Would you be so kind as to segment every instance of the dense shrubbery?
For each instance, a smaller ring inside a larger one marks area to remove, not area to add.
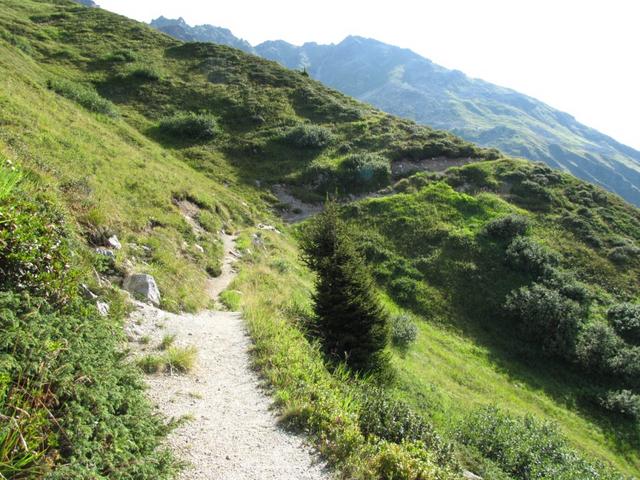
[[[319,125],[309,124],[302,124],[292,128],[285,133],[284,140],[289,144],[299,148],[313,148],[317,149],[327,147],[333,140],[333,135],[330,129]]]
[[[56,464],[49,478],[63,480],[94,478],[105,476],[112,478],[143,478],[148,475],[163,479],[169,466],[169,459],[154,453],[163,430],[161,423],[152,413],[144,398],[141,382],[133,367],[125,366],[118,348],[119,335],[114,335],[113,320],[100,317],[92,305],[86,305],[75,299],[56,311],[45,301],[27,294],[0,292],[0,350],[3,360],[0,371],[0,413],[20,420],[20,433],[28,439],[26,446],[16,445],[10,463],[27,453],[34,455],[38,461],[47,458]],[[40,466],[31,465],[39,471],[44,467],[40,461]]]
[[[533,240],[528,237],[522,236],[518,236],[511,242],[506,251],[506,261],[508,265],[514,269],[533,276],[535,278],[542,276],[552,267],[557,263],[557,259],[555,255],[545,248]]]
[[[511,214],[503,217],[497,218],[491,221],[486,225],[485,229],[488,235],[494,238],[507,241],[512,241],[515,237],[525,235],[530,225],[530,223],[527,217],[520,215]]]
[[[610,361],[615,356],[622,346],[622,342],[610,326],[602,322],[591,322],[582,328],[577,338],[576,353],[577,360],[583,367],[603,373],[607,373],[611,369]]]
[[[511,292],[504,303],[504,313],[516,323],[523,339],[541,347],[544,353],[567,360],[586,372],[594,372],[616,378],[620,385],[636,385],[640,376],[640,348],[629,345],[640,341],[640,309],[637,305],[625,303],[613,306],[607,312],[609,323],[589,318],[589,306],[594,297],[586,285],[576,280],[573,274],[558,269],[558,256],[525,236],[516,236],[505,252],[507,263],[510,267],[526,275],[533,283]],[[636,393],[624,390],[621,394],[608,393],[602,401],[597,394],[591,394],[591,398],[607,409],[632,416],[637,400]],[[485,231],[495,228],[493,223]]]
[[[608,318],[616,333],[629,342],[636,344],[640,344],[640,305],[627,303],[623,303],[614,306],[609,309],[607,314]]]
[[[571,359],[574,355],[576,338],[580,322],[580,309],[577,303],[540,284],[534,284],[529,287],[524,287],[509,294],[505,304],[505,310],[516,322],[524,337],[541,345],[545,351],[549,354]]]
[[[601,465],[589,462],[568,446],[566,440],[559,434],[554,425],[537,421],[532,417],[514,417],[494,407],[485,407],[476,411],[468,417],[459,428],[458,437],[461,442],[476,449],[484,456],[495,462],[505,473],[520,480],[624,480],[622,476],[613,472]]]
[[[185,113],[179,113],[162,119],[159,125],[161,131],[173,137],[186,140],[210,140],[216,137],[218,133],[218,126],[215,117],[209,114],[201,114],[190,112]]]
[[[155,451],[165,427],[152,413],[144,397],[141,382],[134,368],[125,364],[120,349],[119,325],[115,318],[101,318],[95,307],[79,298],[68,232],[63,217],[52,203],[29,192],[17,192],[0,200],[0,378],[0,418],[6,419],[0,428],[0,478],[49,478],[53,480],[65,480],[93,478],[166,478],[172,467],[168,454]],[[118,312],[117,305],[112,305],[112,312]]]
[[[439,131],[421,131],[424,127],[411,126],[407,125],[406,128],[414,133],[409,139],[405,140],[398,139],[392,142],[389,147],[390,152],[394,160],[412,160],[416,161],[425,160],[438,157],[457,158],[476,158],[480,157],[491,158],[495,155],[500,155],[493,151],[485,150],[464,141],[459,138],[445,132]]]
[[[126,76],[140,81],[149,82],[155,82],[161,80],[163,76],[163,74],[161,70],[153,65],[141,63],[142,64],[132,64],[126,71]]]
[[[390,319],[391,327],[391,338],[394,345],[401,349],[406,349],[416,340],[418,332],[417,326],[411,315],[403,313],[394,316]]]
[[[3,288],[18,291],[29,291],[54,303],[65,302],[73,293],[75,276],[69,266],[70,247],[63,225],[64,220],[61,214],[46,198],[37,197],[37,204],[30,200],[14,200],[0,209],[0,277]]]
[[[630,417],[636,420],[640,420],[640,395],[637,394],[629,390],[621,390],[619,391],[608,392],[601,400],[601,405],[607,409]]]
[[[340,183],[346,191],[370,191],[388,185],[391,178],[391,169],[389,161],[384,157],[379,155],[367,153],[365,154],[354,154],[350,155],[341,163],[337,174]]]
[[[94,90],[85,86],[72,82],[64,80],[49,80],[47,83],[48,88],[62,96],[67,98],[79,104],[86,109],[91,111],[115,117],[119,114],[114,104],[102,97]]]
[[[640,248],[628,239],[621,238],[613,241],[613,248],[611,248],[608,255],[611,261],[620,265],[624,265],[640,256]]]
[[[365,390],[361,397],[361,404],[359,416],[360,429],[365,436],[373,435],[381,439],[396,443],[411,442],[418,441],[423,442],[427,449],[435,453],[440,463],[444,465],[453,463],[453,453],[452,446],[444,442],[426,419],[416,413],[405,403],[389,396],[384,390],[371,388]]]

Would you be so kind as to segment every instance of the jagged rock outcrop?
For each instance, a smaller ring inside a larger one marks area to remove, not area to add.
[[[156,306],[160,306],[161,295],[155,280],[153,276],[146,274],[132,274],[125,277],[123,284],[123,288],[130,293],[136,298],[142,301],[150,303]]]

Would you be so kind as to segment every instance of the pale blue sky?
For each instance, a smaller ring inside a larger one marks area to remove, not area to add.
[[[640,2],[633,0],[386,0],[326,0],[311,3],[298,0],[237,0],[220,2],[188,0],[97,0],[102,7],[142,21],[148,21],[160,15],[174,18],[182,15],[189,24],[209,23],[231,29],[235,35],[246,39],[255,45],[265,40],[282,39],[298,45],[310,40],[322,43],[337,43],[350,34],[365,36],[410,49],[446,67],[458,69],[470,75],[528,94],[575,116],[578,120],[640,150],[640,130],[638,116],[640,107]]]

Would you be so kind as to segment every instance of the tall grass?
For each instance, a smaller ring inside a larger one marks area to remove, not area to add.
[[[40,389],[30,391],[22,385],[10,386],[0,378],[0,424],[0,479],[13,478],[19,475],[23,477],[34,477],[42,470],[40,461],[45,453],[45,448],[49,427],[48,417],[50,413],[46,405],[47,395]],[[8,382],[8,378],[4,381]]]
[[[117,117],[118,113],[117,109],[113,103],[101,96],[93,89],[77,83],[65,80],[49,80],[47,83],[48,88],[62,96],[71,100],[77,103],[86,109],[93,112],[100,113],[113,117]]]
[[[5,160],[0,155],[0,201],[2,201],[8,197],[21,180],[22,176],[21,172],[14,167],[9,161]]]

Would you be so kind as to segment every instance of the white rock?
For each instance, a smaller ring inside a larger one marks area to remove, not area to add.
[[[112,248],[116,250],[120,250],[122,247],[122,246],[115,234],[108,239],[108,243]]]
[[[133,274],[127,276],[124,280],[123,287],[126,291],[130,292],[134,297],[146,302],[148,302],[156,306],[159,306],[161,298],[160,292],[154,279],[151,275],[145,274]]]
[[[278,234],[282,233],[272,225],[260,224],[258,224],[257,227],[259,229],[267,231],[272,231]]]
[[[205,252],[203,247],[197,244],[194,244],[194,249],[200,253],[204,254],[204,252]]]
[[[464,470],[463,473],[463,478],[467,480],[483,480],[483,478],[467,470]]]
[[[252,236],[252,244],[257,247],[260,247],[264,245],[264,242],[262,238],[259,234],[255,233]]]
[[[99,314],[104,317],[108,316],[110,309],[109,303],[98,301],[96,303],[96,307],[98,311]]]
[[[99,247],[95,250],[97,254],[111,258],[115,258],[115,253],[111,250],[103,247]]]
[[[91,300],[95,300],[99,297],[98,296],[92,292],[86,284],[81,284],[80,287],[83,295],[86,299]]]

